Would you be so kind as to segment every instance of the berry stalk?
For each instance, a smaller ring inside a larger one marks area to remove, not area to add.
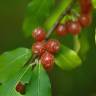
[[[49,38],[52,33],[56,28],[60,22],[64,17],[64,15],[65,17],[67,13],[68,14],[72,8],[74,4],[74,2],[75,4],[77,0],[72,0],[72,1],[66,9],[66,10],[63,11],[56,22],[53,26],[48,32],[46,38],[47,40]]]
[[[55,30],[58,25],[64,17],[65,16],[70,12],[74,4],[75,2],[76,4],[76,0],[72,0],[72,1],[69,5],[61,14],[55,23],[52,27],[48,32],[46,35],[45,39],[48,40],[53,31]],[[35,54],[34,53],[30,60],[26,63],[26,65],[31,63],[35,61],[34,60],[39,56]],[[34,35],[33,33],[34,37],[36,34]],[[37,40],[39,38],[38,36]],[[39,34],[39,33],[38,32],[38,34]],[[44,34],[44,36],[45,36],[45,35]]]

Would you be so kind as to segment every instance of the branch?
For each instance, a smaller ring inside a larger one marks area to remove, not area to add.
[[[57,26],[61,21],[64,17],[65,16],[69,13],[73,6],[76,2],[78,0],[72,0],[72,1],[69,5],[61,14],[53,26],[48,32],[46,38],[47,41],[48,39]],[[35,53],[31,58],[31,60],[30,60],[24,65],[32,63],[33,61],[34,63],[34,60],[38,57]]]
[[[75,2],[76,4],[76,0],[72,0],[72,1],[68,7],[63,11],[56,22],[53,26],[49,31],[47,34],[46,39],[48,39],[57,26],[60,22],[70,11],[70,9],[71,11],[74,4]]]

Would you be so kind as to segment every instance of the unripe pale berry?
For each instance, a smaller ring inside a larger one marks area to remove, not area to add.
[[[57,40],[55,40],[51,39],[50,41],[49,39],[45,46],[47,51],[51,53],[53,53],[53,54],[58,52],[60,48],[60,42]]]
[[[47,70],[51,70],[53,68],[54,62],[54,57],[51,53],[47,52],[45,52],[41,57],[41,63],[42,63],[44,68]]]
[[[36,28],[38,29],[35,29],[32,33],[33,38],[37,41],[39,41],[39,42],[44,40],[46,36],[46,35],[45,31],[41,28]]]
[[[37,42],[33,44],[32,47],[32,51],[33,53],[38,55],[41,56],[45,51],[45,45],[44,47],[45,43],[46,42]]]
[[[75,35],[79,34],[81,30],[81,26],[79,22],[77,21],[68,21],[66,24],[68,32],[74,35]]]
[[[56,27],[56,31],[57,35],[61,36],[65,36],[67,33],[66,26],[64,24],[60,24]]]
[[[20,82],[16,85],[16,91],[20,93],[21,94],[25,94],[25,85]]]
[[[85,27],[90,25],[92,21],[92,18],[90,14],[87,15],[83,14],[78,18],[78,20],[83,28],[84,27]]]

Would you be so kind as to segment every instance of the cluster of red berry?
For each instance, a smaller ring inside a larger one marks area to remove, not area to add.
[[[59,24],[56,29],[56,33],[61,36],[64,36],[68,33],[72,33],[70,34],[76,35],[80,33],[82,27],[85,27],[91,24],[92,16],[91,18],[91,13],[92,5],[91,0],[79,0],[80,8],[81,9],[80,16],[74,21],[70,20],[68,21],[64,24]]]
[[[60,44],[58,40],[48,40],[47,42],[45,41],[46,35],[45,31],[41,28],[39,28],[35,29],[32,33],[32,35],[37,42],[33,44],[32,49],[32,51],[33,53],[38,55],[39,57],[40,55],[41,60],[40,58],[41,62],[46,70],[48,70],[52,68],[54,63],[54,56],[53,54],[57,52],[59,50],[60,46]],[[91,11],[92,7],[91,0],[79,0],[80,7],[81,9],[80,16],[74,21],[70,20],[68,21],[64,24],[58,24],[57,28],[56,29],[56,33],[61,36],[65,36],[68,33],[72,33],[70,34],[76,35],[80,33],[82,27],[84,27],[88,26],[91,22]]]
[[[54,63],[54,55],[52,55],[58,52],[60,48],[60,44],[58,40],[55,40],[51,39],[47,41],[45,40],[46,36],[46,35],[45,31],[41,28],[39,28],[35,29],[32,33],[32,35],[36,41],[37,42],[33,44],[32,47],[32,52],[40,57],[41,63],[42,63],[44,68],[47,70],[51,69],[53,67]]]
[[[47,41],[46,40],[46,33],[42,28],[38,28],[36,29],[32,32],[33,39],[34,38],[36,41],[37,42],[32,45],[32,52],[40,57],[40,59],[41,63],[46,70],[49,70],[53,68],[54,62],[54,55],[52,55],[58,52],[60,48],[60,44],[58,40],[55,40],[51,39]],[[68,33],[72,33],[70,34],[77,35],[79,33],[80,33],[82,27],[84,27],[88,26],[91,22],[91,13],[92,5],[91,0],[78,0],[80,5],[80,9],[81,9],[80,15],[77,19],[76,21],[68,20],[70,21],[68,21],[64,24],[59,24],[56,29],[56,33],[61,36],[65,36]],[[20,82],[16,85],[16,91],[20,93],[20,94],[24,94],[25,92],[25,85]]]

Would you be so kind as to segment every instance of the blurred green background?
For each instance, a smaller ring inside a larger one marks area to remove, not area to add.
[[[92,46],[88,53],[85,61],[84,61],[82,66],[74,70],[70,71],[67,72],[60,69],[56,67],[55,66],[54,70],[50,76],[52,84],[53,96],[96,96],[96,46],[92,43],[94,43],[94,33],[92,33],[93,38],[90,38],[90,42],[92,45]],[[25,14],[25,10],[27,5],[30,0],[0,0],[0,54],[4,52],[5,51],[11,50],[18,47],[30,47],[30,46],[32,42],[31,38],[25,38],[22,31],[22,25]],[[96,12],[92,13],[95,14],[93,18],[96,19]]]

